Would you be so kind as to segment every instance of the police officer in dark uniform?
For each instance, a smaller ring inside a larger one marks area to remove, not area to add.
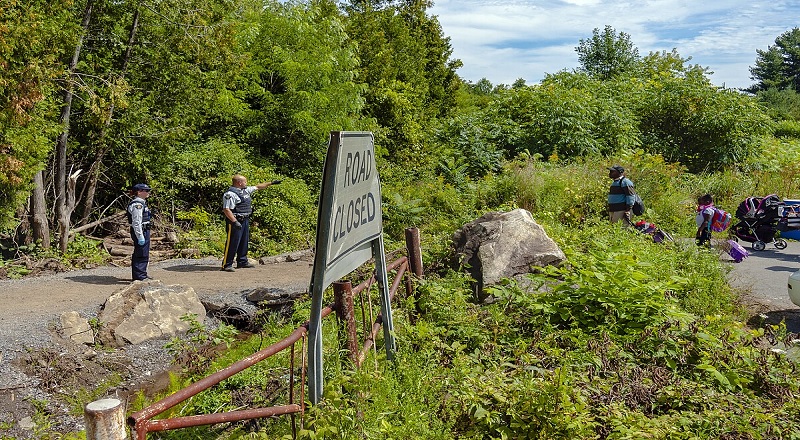
[[[249,230],[249,218],[252,213],[252,203],[251,194],[256,191],[281,182],[281,180],[276,180],[259,184],[254,186],[247,186],[247,179],[241,175],[235,175],[232,179],[232,186],[223,194],[223,213],[226,219],[227,238],[225,244],[222,271],[235,272],[233,265],[235,259],[238,268],[251,268],[256,266],[249,262],[247,255],[250,235]]]
[[[131,194],[133,197],[127,208],[127,215],[130,225],[130,236],[134,243],[134,250],[131,261],[132,277],[133,280],[147,280],[151,279],[147,273],[147,267],[149,263],[150,239],[151,213],[145,201],[150,195],[151,189],[148,185],[140,183],[131,187]]]

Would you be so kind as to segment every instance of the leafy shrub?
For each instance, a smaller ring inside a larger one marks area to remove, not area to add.
[[[315,235],[317,220],[317,198],[313,196],[311,190],[303,181],[295,179],[284,179],[280,185],[271,186],[264,190],[255,193],[253,206],[254,210],[251,220],[251,250],[256,255],[269,255],[290,250],[312,248],[315,244]]]
[[[232,326],[221,323],[216,329],[210,329],[197,319],[196,315],[181,316],[181,320],[188,323],[189,327],[184,336],[176,336],[165,345],[165,349],[174,357],[174,362],[184,367],[186,372],[193,375],[203,373],[210,365],[216,351],[217,345],[224,344],[229,348],[235,335],[239,332]]]
[[[774,136],[780,138],[787,138],[800,139],[800,121],[792,120],[783,120],[776,123],[774,130]]]
[[[43,256],[50,255],[54,258],[59,258],[63,264],[69,267],[82,268],[94,267],[104,263],[109,260],[110,256],[101,245],[102,241],[92,239],[79,234],[76,234],[68,244],[66,253],[60,254],[53,249],[41,252]]]
[[[208,255],[221,256],[224,248],[220,245],[221,237],[218,225],[214,220],[209,212],[198,206],[196,206],[187,211],[177,211],[176,218],[179,222],[179,230],[184,231],[179,234],[179,240],[176,244],[176,248],[181,249],[197,249],[201,255]]]

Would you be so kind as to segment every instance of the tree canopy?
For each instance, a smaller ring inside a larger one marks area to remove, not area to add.
[[[729,167],[749,156],[770,127],[768,118],[751,97],[712,87],[706,70],[671,50],[640,56],[629,35],[607,26],[576,46],[582,69],[549,75],[538,84],[492,85],[486,77],[474,84],[461,79],[456,72],[461,65],[427,1],[289,1],[164,0],[158,7],[133,0],[28,1],[6,0],[0,30],[0,151],[6,153],[0,163],[0,223],[8,229],[17,227],[26,240],[46,240],[44,235],[26,230],[26,223],[61,224],[66,212],[66,227],[88,224],[119,204],[126,187],[141,181],[159,189],[151,205],[173,220],[195,209],[217,212],[218,195],[234,173],[248,173],[250,178],[294,177],[316,191],[330,131],[359,130],[374,132],[382,174],[395,183],[435,177],[458,188],[503,169],[503,161],[526,155],[562,159],[612,155],[638,148],[699,171]],[[794,32],[779,38],[781,51],[792,47]],[[794,101],[770,95],[771,102],[789,104]],[[794,114],[785,109],[773,115]]]
[[[771,88],[784,89],[790,89],[800,93],[800,28],[796,27],[778,36],[775,40],[775,45],[770,46],[765,50],[757,50],[756,66],[750,67],[751,79],[758,82],[747,90],[753,92],[763,91]]]
[[[581,65],[581,70],[601,80],[609,79],[624,73],[629,73],[638,67],[640,59],[638,50],[631,41],[630,35],[623,32],[618,32],[611,26],[607,24],[602,32],[597,27],[593,30],[591,39],[580,39],[579,44],[575,49]]]

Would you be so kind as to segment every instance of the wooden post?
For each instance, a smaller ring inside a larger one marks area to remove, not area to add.
[[[128,439],[125,418],[125,410],[124,406],[120,400],[112,398],[108,398],[95,401],[90,403],[85,406],[84,415],[86,426],[86,440],[124,440]]]
[[[344,325],[344,330],[347,349],[349,353],[349,357],[355,366],[359,366],[358,353],[359,353],[358,342],[354,312],[354,303],[351,282],[346,281],[342,282],[334,282],[333,286],[335,298],[335,307],[336,315],[340,323]]]
[[[420,237],[418,228],[406,228],[405,233],[406,245],[408,254],[409,264],[412,273],[418,278],[422,278],[424,273],[421,252]]]
[[[418,228],[406,228],[405,233],[406,245],[408,257],[409,270],[415,279],[422,279],[423,275],[423,266],[421,252],[420,237]],[[410,318],[412,322],[416,322],[417,316],[421,311],[419,305],[419,299],[411,276],[406,276],[406,294],[414,298],[415,306],[415,313],[411,314]]]

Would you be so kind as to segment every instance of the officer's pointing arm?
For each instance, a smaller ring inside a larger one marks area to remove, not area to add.
[[[264,182],[256,185],[256,188],[260,190],[267,188],[269,186],[278,184],[282,182],[283,181],[279,179],[268,182]]]

